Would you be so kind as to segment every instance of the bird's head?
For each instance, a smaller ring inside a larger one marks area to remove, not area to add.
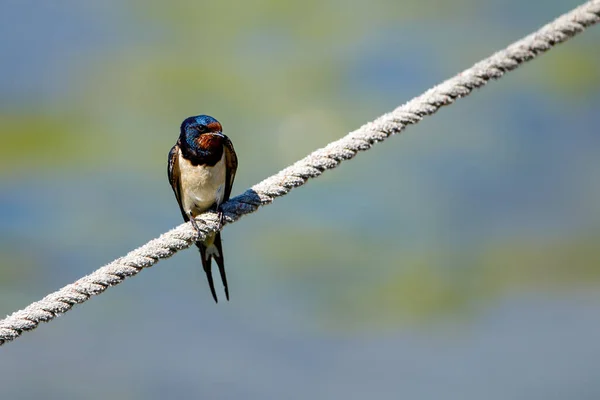
[[[221,124],[217,120],[210,116],[204,115],[200,115],[187,118],[183,121],[180,130],[180,140],[186,143],[189,147],[194,148],[208,149],[216,146],[220,146],[224,137]]]

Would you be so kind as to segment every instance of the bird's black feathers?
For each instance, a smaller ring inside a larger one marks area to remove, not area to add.
[[[224,288],[226,299],[229,300],[229,293],[228,286],[224,264],[221,241],[220,232],[216,232],[213,243],[209,246],[204,242],[195,242],[200,251],[201,259],[204,271],[205,271],[213,299],[218,303],[217,297],[212,276],[212,257],[216,261]],[[215,246],[217,252],[211,252],[210,256],[207,258],[207,252],[210,246]]]

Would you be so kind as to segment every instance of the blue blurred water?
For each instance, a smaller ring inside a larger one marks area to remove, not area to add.
[[[0,374],[3,398],[146,398],[184,397],[232,398],[453,398],[594,399],[600,395],[597,379],[600,263],[595,245],[600,231],[600,167],[597,115],[600,94],[600,54],[594,51],[600,38],[597,28],[396,137],[232,226],[223,232],[232,302],[212,304],[195,249],[186,250],[1,349]],[[45,3],[6,1],[0,14],[0,138],[3,146],[0,186],[0,312],[9,313],[74,280],[180,223],[180,215],[166,178],[166,153],[177,137],[177,124],[190,113],[214,112],[235,142],[240,161],[235,193],[426,89],[577,4],[573,2],[520,3],[464,0],[450,7],[445,3],[356,2],[354,9],[341,2],[288,3],[280,8],[251,3],[242,19],[217,4],[114,2],[93,5],[70,1]],[[39,136],[51,137],[42,147]]]

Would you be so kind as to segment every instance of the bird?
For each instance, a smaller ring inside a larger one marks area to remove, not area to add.
[[[181,124],[179,137],[175,145],[171,149],[168,156],[168,177],[180,209],[184,222],[190,221],[198,233],[201,233],[195,219],[200,214],[209,210],[217,211],[219,219],[219,224],[223,224],[223,214],[220,207],[230,196],[238,164],[237,156],[231,141],[223,132],[221,123],[211,116],[205,115],[199,115],[186,118]],[[196,245],[199,249],[202,263],[214,301],[218,303],[212,275],[211,265],[213,257],[218,267],[227,300],[229,301],[229,292],[225,270],[220,231],[208,235],[204,241],[197,241]]]

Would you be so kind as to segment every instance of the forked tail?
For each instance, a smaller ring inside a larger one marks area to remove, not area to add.
[[[203,268],[206,274],[209,286],[214,300],[218,304],[218,300],[215,289],[212,274],[212,259],[214,258],[218,266],[221,278],[223,283],[226,298],[229,302],[229,296],[228,285],[225,271],[220,232],[218,232],[208,237],[204,242],[197,242],[196,244],[200,251]]]

